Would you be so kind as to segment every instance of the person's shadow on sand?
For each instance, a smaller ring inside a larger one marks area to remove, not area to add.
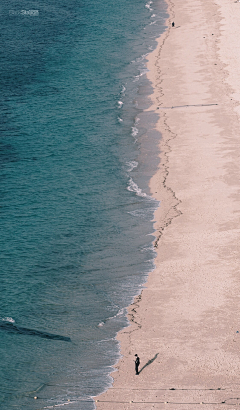
[[[148,366],[153,363],[156,359],[159,353],[156,353],[158,354],[154,354],[156,355],[151,359],[139,370],[139,374]]]

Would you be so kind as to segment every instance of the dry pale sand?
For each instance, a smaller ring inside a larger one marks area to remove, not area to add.
[[[117,334],[121,344],[122,358],[116,367],[113,387],[97,398],[97,410],[150,409],[184,410],[201,408],[222,410],[239,408],[240,402],[240,332],[240,314],[239,231],[240,193],[239,189],[240,161],[240,3],[233,0],[169,0],[169,12],[168,29],[159,40],[158,48],[149,57],[150,78],[154,86],[152,110],[157,110],[160,118],[157,127],[162,133],[160,161],[159,169],[151,181],[152,194],[162,202],[156,214],[156,243],[157,249],[156,268],[149,278],[146,288],[129,309],[130,327]],[[140,355],[142,371],[137,377],[134,373],[134,353]],[[173,20],[176,27],[170,27]]]

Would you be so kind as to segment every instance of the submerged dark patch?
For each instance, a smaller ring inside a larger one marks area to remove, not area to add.
[[[64,341],[71,342],[71,339],[68,337],[53,334],[32,329],[24,328],[25,327],[20,327],[12,323],[0,323],[0,330],[4,330],[8,332],[9,333],[14,333],[18,334],[36,336],[47,339]]]

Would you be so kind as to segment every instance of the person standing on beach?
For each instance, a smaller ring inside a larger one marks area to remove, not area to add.
[[[135,369],[136,375],[140,375],[139,374],[138,368],[140,364],[140,359],[136,353],[135,355],[136,359],[135,360]]]

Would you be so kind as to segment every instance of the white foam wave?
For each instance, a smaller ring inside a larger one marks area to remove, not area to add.
[[[124,95],[125,95],[126,88],[123,84],[122,87],[121,94]]]
[[[156,251],[153,244],[152,245],[144,247],[141,249],[141,252],[145,252],[154,251],[155,252]]]
[[[149,25],[153,25],[156,24],[157,21],[154,21],[149,24]]]
[[[134,192],[139,196],[142,197],[149,199],[151,199],[152,201],[153,198],[149,196],[145,193],[143,192],[141,188],[139,188],[137,184],[134,182],[132,178],[129,179],[129,184],[127,188],[129,191]]]
[[[138,166],[138,162],[136,161],[128,161],[130,162],[126,162],[126,165],[130,168],[126,171],[128,172],[132,172],[131,171]]]
[[[120,316],[122,316],[126,314],[126,308],[123,308],[119,310],[117,314],[111,317],[107,318],[105,322],[101,322],[98,324],[98,328],[99,327],[105,326],[103,325],[108,321],[116,318]]]
[[[110,338],[104,339],[103,339],[97,342],[97,344],[102,344],[100,343],[113,341],[115,340],[115,337]]]
[[[139,131],[137,127],[134,126],[130,128],[132,129],[131,135],[134,137],[136,137]]]
[[[136,58],[136,59],[131,61],[132,64],[137,63],[139,64],[140,63],[144,62],[147,57],[148,54],[142,54],[141,56]]]
[[[133,81],[134,82],[139,81],[140,78],[144,75],[146,75],[149,70],[147,68],[143,68],[138,75],[136,75]]]
[[[151,8],[152,1],[151,0],[147,3],[146,3],[145,7],[150,11],[154,10]]]
[[[156,17],[156,14],[152,14],[151,17],[152,18]]]
[[[111,317],[110,316],[108,320],[116,318],[119,316],[121,316],[125,314],[126,308],[123,308],[119,310],[117,314]]]
[[[118,101],[118,108],[121,108],[123,104],[123,102],[122,101]]]
[[[13,318],[9,317],[5,317],[0,319],[3,321],[5,321],[11,323],[15,323],[15,320]]]
[[[133,211],[129,211],[128,213],[135,217],[143,218],[143,219],[147,218],[148,219],[152,217],[154,212],[157,209],[155,208],[151,208],[147,209],[138,209]]]
[[[129,214],[136,217],[140,217],[145,216],[142,210],[136,210],[127,212]]]
[[[63,403],[51,405],[49,406],[43,407],[43,409],[51,409],[59,407],[61,407],[71,404],[71,400],[68,401]]]

